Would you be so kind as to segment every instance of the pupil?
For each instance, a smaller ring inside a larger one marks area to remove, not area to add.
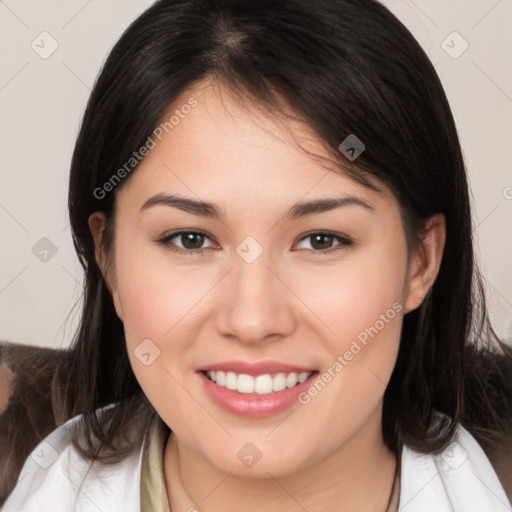
[[[204,240],[204,235],[202,235],[198,233],[190,233],[182,235],[182,242],[185,248],[192,249],[197,249],[201,248],[202,245]],[[193,243],[194,237],[198,237],[195,244]],[[193,246],[188,246],[188,242],[192,242],[191,245]]]
[[[326,240],[330,241],[331,235],[324,235],[321,234],[313,236],[314,243],[313,241],[312,245],[313,247],[319,249],[324,249],[329,248],[330,243],[323,243],[325,244],[320,243],[320,247],[315,247],[315,242],[318,240]]]

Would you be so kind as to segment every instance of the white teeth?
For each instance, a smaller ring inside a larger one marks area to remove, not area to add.
[[[241,393],[253,393],[254,391],[255,381],[254,377],[251,376],[246,374],[240,374],[238,377],[238,383],[237,390]]]
[[[224,387],[225,387],[226,375],[224,372],[218,371],[216,373],[216,382],[219,386]]]
[[[288,389],[296,385],[298,381],[298,374],[294,372],[289,374],[288,375],[286,381]]]
[[[286,389],[286,374],[284,373],[278,373],[273,379],[272,389],[274,392],[279,391]]]
[[[269,374],[257,376],[255,380],[254,391],[259,394],[267,394],[272,392],[272,377]]]
[[[237,374],[233,372],[213,371],[206,371],[208,378],[220,386],[246,394],[268,394],[290,388],[308,379],[312,372],[303,372],[299,374],[292,372],[288,374],[283,373],[273,374],[265,374],[254,377],[246,374]]]
[[[238,378],[236,374],[232,372],[228,372],[226,375],[225,384],[226,389],[235,390],[237,389],[237,384]]]

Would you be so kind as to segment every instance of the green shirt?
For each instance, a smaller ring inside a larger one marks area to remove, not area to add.
[[[158,415],[155,415],[150,427],[144,446],[142,458],[140,495],[141,499],[141,512],[170,512],[170,508],[167,496],[164,474],[164,453],[166,444],[170,431],[168,427],[161,419]]]

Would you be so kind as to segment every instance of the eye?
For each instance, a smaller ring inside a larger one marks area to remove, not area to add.
[[[310,246],[312,247],[309,250],[315,253],[325,254],[333,252],[353,245],[354,241],[344,235],[328,232],[312,232],[301,238],[301,241],[311,239]],[[332,242],[336,239],[339,243],[332,248]]]
[[[207,248],[201,247],[206,239],[212,240],[207,234],[201,231],[187,230],[182,230],[170,234],[156,241],[159,243],[178,253],[191,254],[203,254]],[[301,241],[311,239],[313,243],[310,243],[311,248],[307,250],[314,253],[327,254],[353,245],[354,241],[344,235],[327,232],[319,232],[321,231],[307,234],[299,240]],[[181,247],[173,242],[176,238],[182,245]],[[338,240],[338,244],[332,247],[332,241]]]
[[[209,239],[208,235],[200,231],[184,230],[172,233],[159,240],[158,243],[161,243],[175,252],[191,254],[203,254],[205,250],[204,248],[200,248],[203,244],[205,239]],[[183,247],[178,246],[171,240],[178,239],[183,245]]]

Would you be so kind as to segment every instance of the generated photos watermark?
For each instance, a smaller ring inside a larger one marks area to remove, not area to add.
[[[147,139],[144,145],[140,147],[138,151],[134,151],[129,159],[100,187],[95,188],[93,192],[94,197],[99,200],[104,199],[108,193],[113,191],[118,184],[137,167],[137,166],[149,153],[157,144],[156,139],[161,141],[164,135],[170,133],[191,111],[199,103],[192,96],[188,101],[179,108],[175,110],[173,115],[167,121],[162,123],[155,128],[152,133]]]
[[[345,351],[342,355],[338,355],[336,359],[325,372],[318,376],[308,389],[302,392],[298,396],[298,400],[301,404],[306,405],[336,377],[354,358],[368,344],[369,338],[373,339],[403,308],[399,302],[395,302],[385,313],[381,314],[374,324],[366,328],[357,335],[356,339],[352,341],[350,348]]]

